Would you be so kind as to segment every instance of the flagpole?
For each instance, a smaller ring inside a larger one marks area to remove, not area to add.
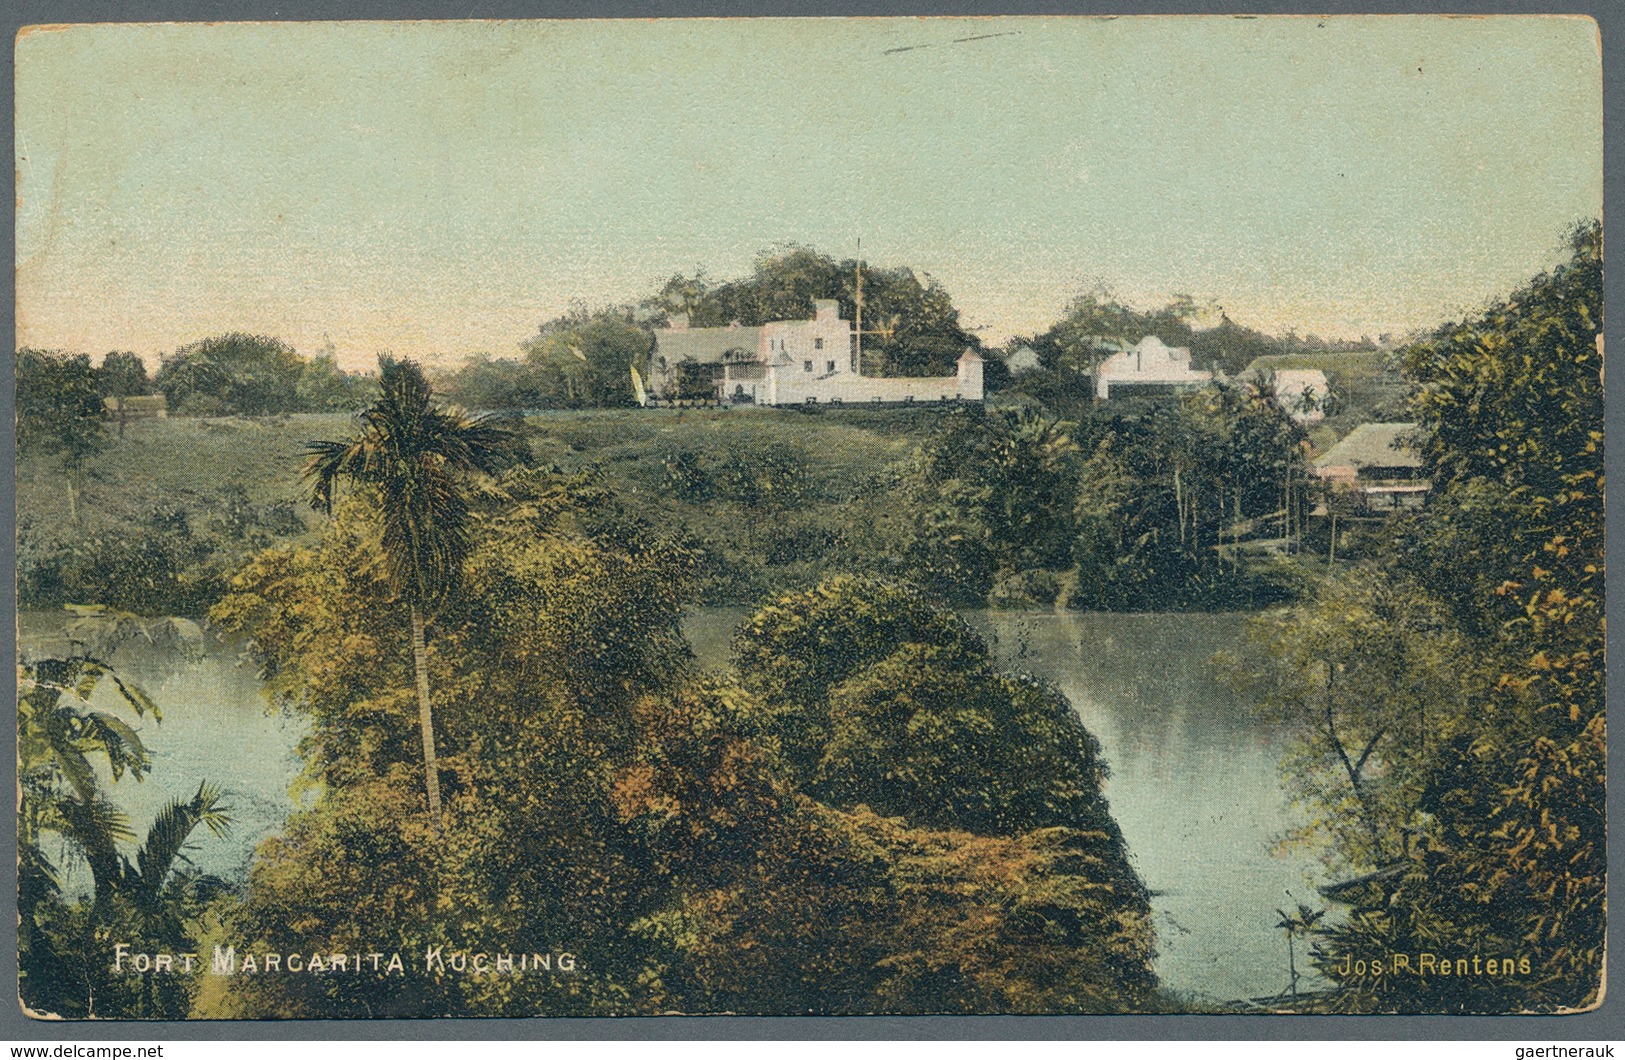
[[[856,276],[855,344],[856,356],[856,373],[862,375],[862,312],[863,304],[861,250],[861,236],[857,241]]]

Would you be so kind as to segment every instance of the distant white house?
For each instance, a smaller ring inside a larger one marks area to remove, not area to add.
[[[1330,391],[1329,383],[1323,371],[1316,369],[1279,369],[1274,372],[1274,393],[1277,401],[1295,422],[1302,424],[1311,424],[1324,419],[1326,402]]]
[[[708,398],[725,403],[776,406],[825,403],[982,401],[983,395],[983,359],[969,348],[958,358],[956,375],[941,377],[870,377],[859,371],[857,337],[852,322],[840,318],[836,300],[816,300],[813,319],[776,321],[761,326],[689,327],[686,315],[676,314],[668,327],[655,330],[656,346],[651,356],[649,389],[657,402],[704,390]]]
[[[1138,389],[1149,392],[1197,388],[1212,383],[1212,372],[1193,370],[1190,366],[1190,352],[1188,348],[1169,347],[1156,336],[1145,336],[1137,345],[1112,353],[1096,369],[1096,395],[1099,400],[1109,400],[1115,391]]]

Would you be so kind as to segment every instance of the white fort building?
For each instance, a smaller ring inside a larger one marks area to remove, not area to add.
[[[1111,399],[1115,392],[1148,394],[1176,392],[1206,386],[1214,380],[1212,372],[1191,369],[1190,349],[1180,347],[1169,347],[1156,335],[1148,335],[1132,347],[1120,348],[1101,362],[1095,373],[1097,399],[1103,401]]]
[[[815,300],[813,319],[774,321],[761,326],[689,327],[686,314],[673,315],[670,326],[654,330],[656,343],[650,359],[649,395],[656,400],[676,398],[680,392],[692,397],[703,388],[709,398],[723,403],[780,406],[825,403],[890,403],[980,401],[983,397],[983,359],[968,347],[958,360],[956,375],[939,377],[874,377],[861,374],[859,363],[859,334],[853,322],[840,318],[836,300]]]

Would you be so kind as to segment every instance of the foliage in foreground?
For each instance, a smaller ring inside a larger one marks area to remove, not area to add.
[[[151,755],[128,718],[158,717],[158,708],[139,688],[122,680],[108,664],[86,655],[39,660],[19,666],[18,739],[20,801],[18,810],[20,999],[29,1012],[73,1018],[106,1017],[183,1018],[187,1013],[196,982],[182,976],[115,973],[113,943],[136,939],[171,954],[196,951],[200,918],[226,885],[193,869],[185,855],[200,825],[218,837],[226,834],[232,821],[218,788],[204,782],[190,799],[174,799],[157,814],[143,842],[130,854],[124,849],[136,839],[129,820],[98,775],[98,766],[115,784],[126,776],[139,782],[151,769]],[[69,886],[67,872],[77,865],[89,870],[92,888],[87,896]]]
[[[1331,892],[1351,907],[1345,920],[1322,929],[1316,965],[1338,987],[1329,1005],[1345,1011],[1491,1012],[1556,1011],[1594,1005],[1601,991],[1605,930],[1605,746],[1603,497],[1601,231],[1594,223],[1575,230],[1570,260],[1475,319],[1451,326],[1406,353],[1407,369],[1420,385],[1415,409],[1430,438],[1425,453],[1438,497],[1413,522],[1396,526],[1387,559],[1393,577],[1358,570],[1323,587],[1317,599],[1271,621],[1266,637],[1278,662],[1269,702],[1298,736],[1293,766],[1301,796],[1323,823],[1331,858],[1351,879]],[[1376,973],[1369,957],[1405,953],[1414,968],[1422,953],[1452,960],[1455,975]]]
[[[633,1012],[1116,1011],[1142,1006],[1153,988],[1149,905],[1099,797],[1097,757],[1064,768],[1067,752],[1095,745],[1055,697],[1027,681],[993,674],[979,645],[966,640],[965,680],[980,684],[987,714],[937,718],[945,754],[959,737],[1020,745],[1019,719],[1054,727],[1055,766],[1037,791],[968,757],[942,763],[945,784],[990,792],[1023,809],[976,815],[950,792],[892,791],[881,808],[879,767],[854,758],[851,773],[873,772],[869,792],[822,793],[797,771],[811,745],[790,751],[781,703],[727,675],[696,675],[677,628],[697,557],[681,541],[650,534],[586,481],[533,471],[513,473],[477,509],[465,588],[436,618],[428,659],[442,750],[443,830],[437,839],[423,816],[410,677],[412,653],[380,562],[375,528],[356,511],[344,509],[318,548],[267,552],[244,572],[214,617],[256,638],[274,693],[312,719],[304,753],[321,796],[258,852],[248,893],[228,925],[241,950],[275,950],[299,939],[421,956],[426,949],[575,955],[578,971],[499,975],[240,977],[199,1001],[206,1015],[512,1015]],[[904,625],[948,629],[958,620],[900,589],[847,584],[830,590],[854,601],[871,592],[893,617],[870,631],[863,651],[901,671],[918,650]],[[870,699],[829,752],[889,737],[908,706]]]

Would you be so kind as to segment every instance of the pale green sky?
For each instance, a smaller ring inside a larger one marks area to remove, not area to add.
[[[1565,225],[1602,212],[1602,85],[1595,24],[1579,18],[1383,16],[1330,18],[1069,18],[104,25],[27,32],[17,40],[18,342],[93,353],[130,348],[153,359],[201,336],[233,329],[280,335],[308,353],[330,335],[346,365],[368,365],[378,349],[439,360],[482,350],[502,356],[570,302],[635,301],[676,271],[742,276],[759,250],[786,240],[849,257],[859,236],[872,264],[908,264],[939,279],[987,341],[1043,329],[1078,291],[1105,282],[1127,301],[1154,306],[1178,291],[1217,301],[1240,323],[1338,336],[1402,332],[1475,307],[1554,263]]]

